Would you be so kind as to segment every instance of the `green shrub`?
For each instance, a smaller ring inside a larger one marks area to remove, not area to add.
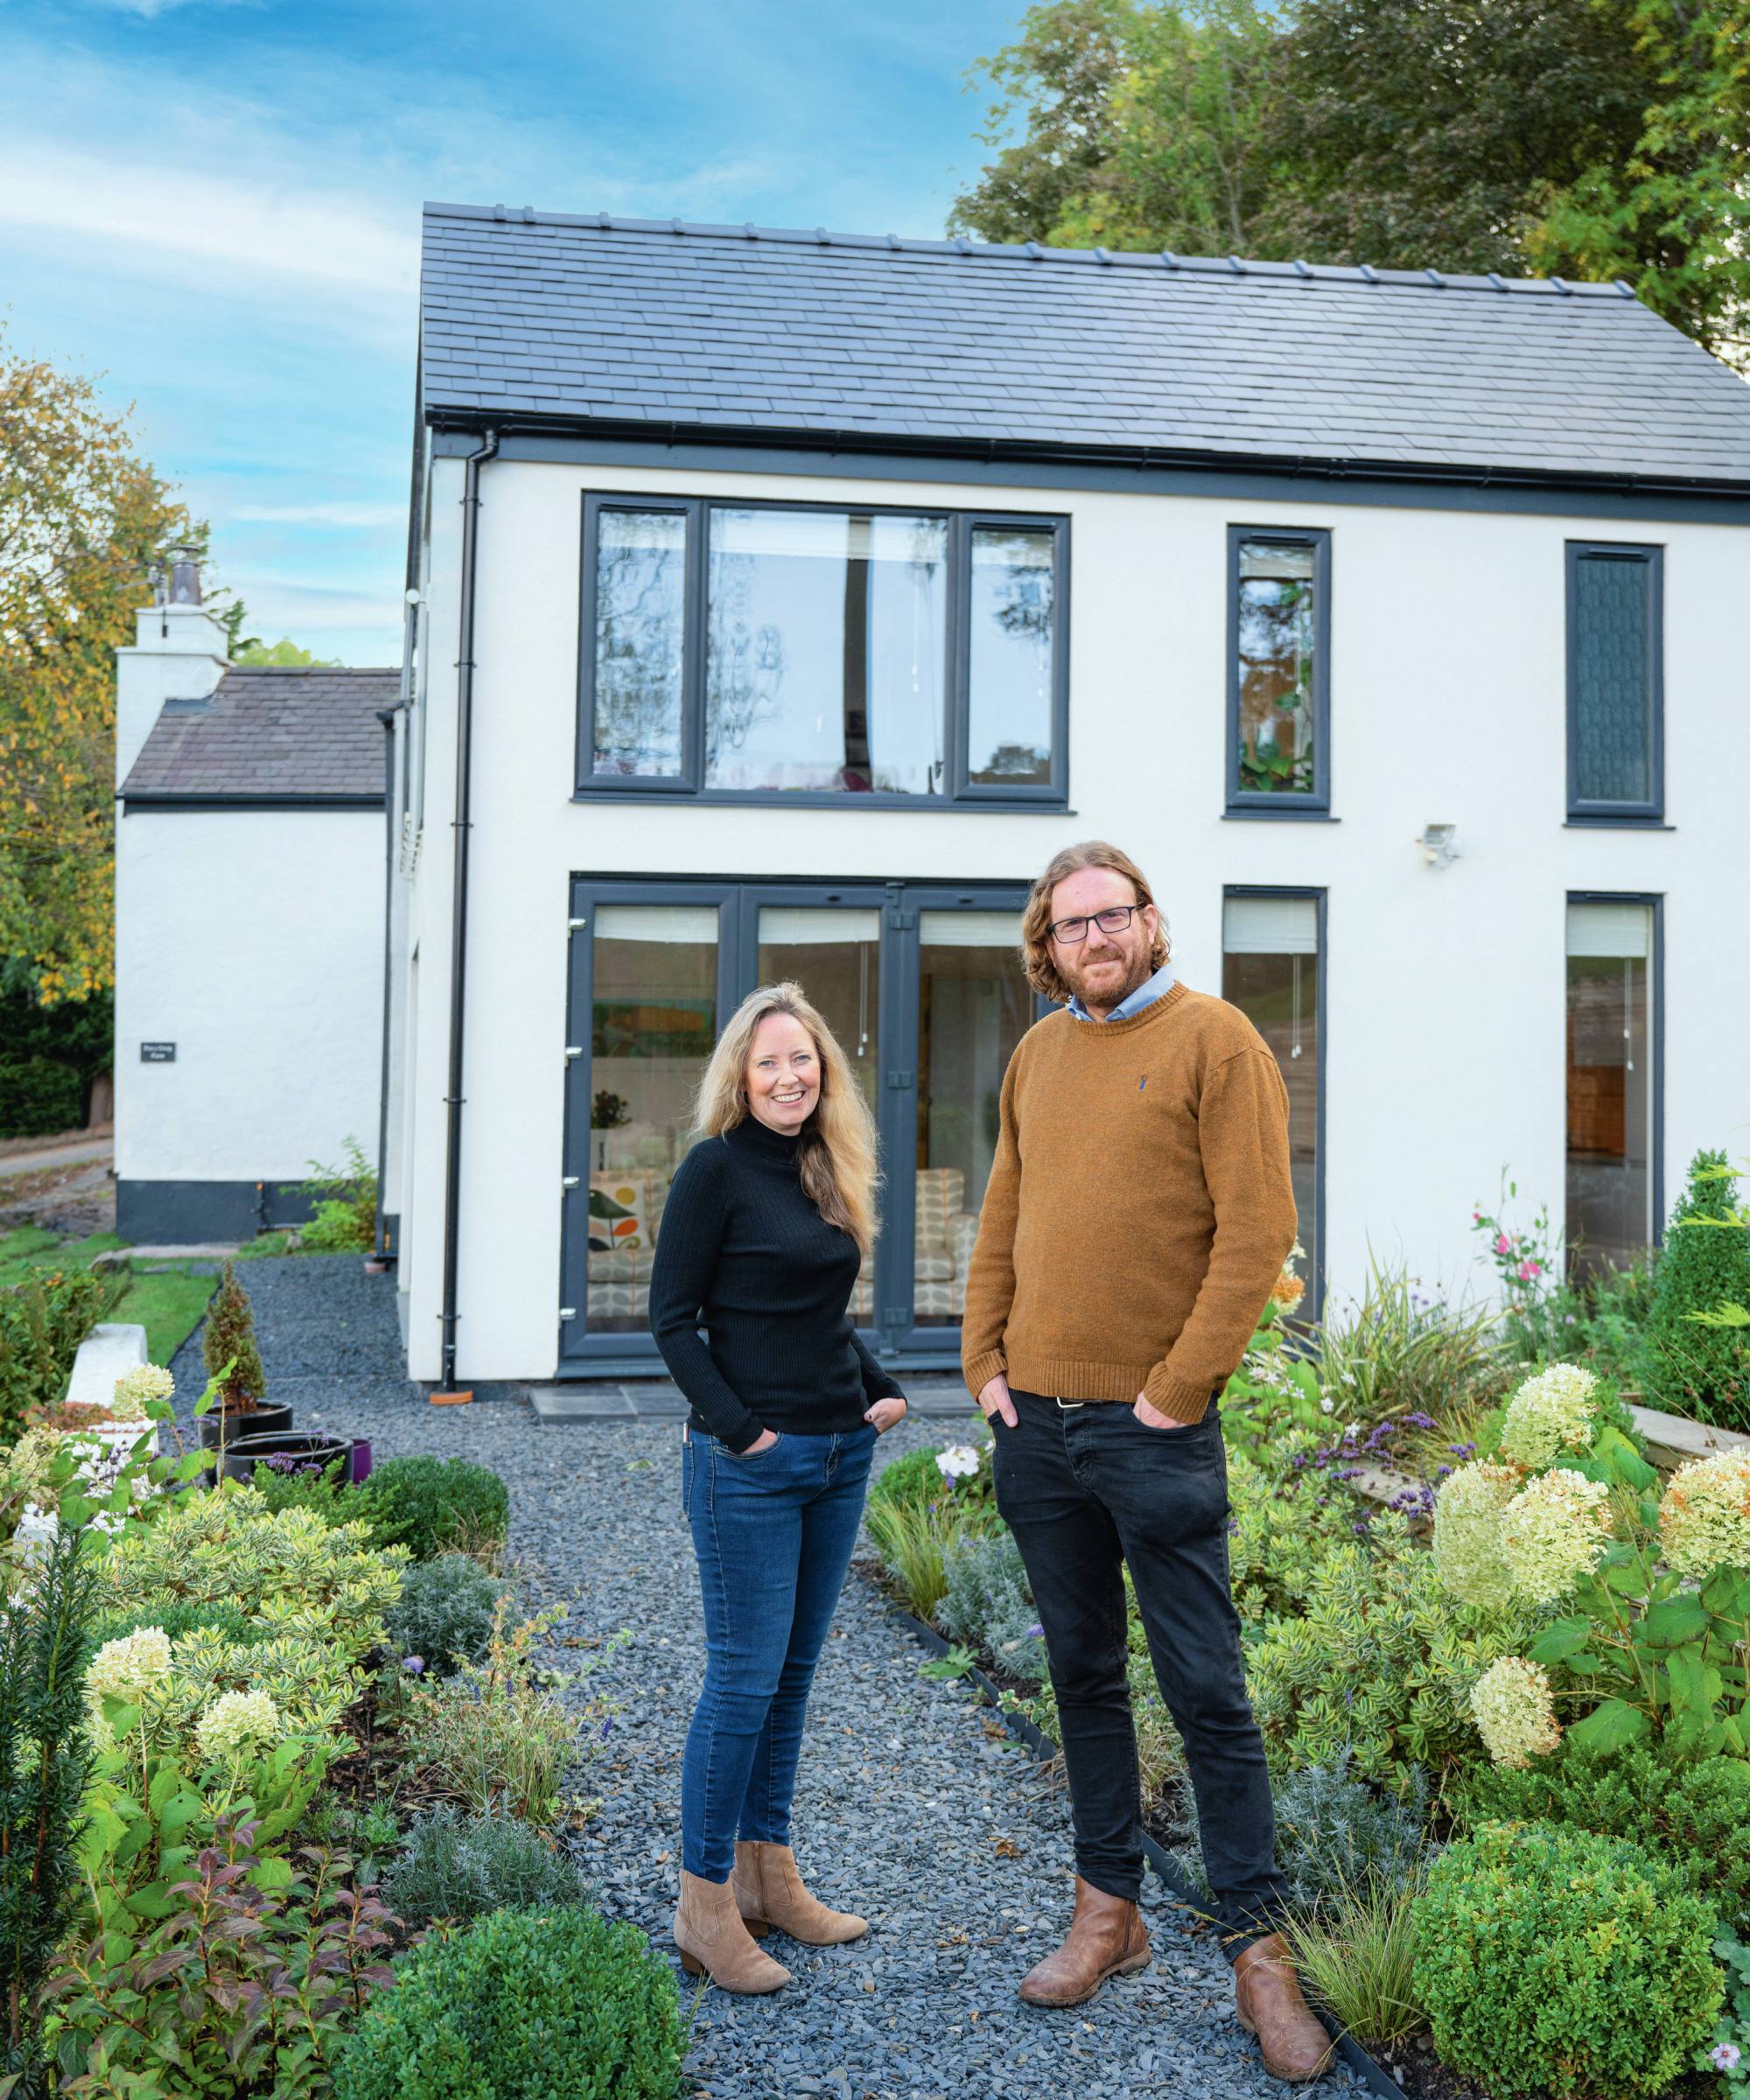
[[[946,1549],[958,1531],[955,1510],[939,1504],[891,1499],[868,1504],[866,1524],[885,1567],[906,1609],[928,1624],[932,1621],[947,1589]]]
[[[1312,1595],[1325,1557],[1334,1546],[1353,1542],[1364,1506],[1345,1487],[1312,1462],[1320,1441],[1303,1430],[1285,1431],[1264,1462],[1236,1449],[1228,1453],[1228,1494],[1231,1509],[1228,1544],[1230,1584],[1236,1606],[1246,1621],[1261,1622],[1272,1614],[1298,1615]]]
[[[1606,2096],[1660,2093],[1685,2068],[1712,2030],[1723,1999],[1720,1973],[1710,1950],[1717,1925],[1712,1910],[1673,1869],[1635,1844],[1561,1826],[1488,1824],[1441,1853],[1414,1906],[1414,1992],[1426,2010],[1440,2060],[1499,2095]]]
[[[533,1645],[561,1615],[556,1609],[508,1631],[505,1623],[510,1600],[508,1586],[497,1602],[483,1663],[462,1663],[452,1676],[412,1692],[415,1719],[410,1732],[410,1756],[450,1796],[477,1813],[508,1813],[536,1823],[550,1823],[557,1813],[559,1783],[578,1752],[584,1715],[567,1710],[533,1678]]]
[[[55,1407],[63,1398],[78,1348],[95,1325],[108,1317],[129,1286],[125,1276],[46,1270],[0,1291],[0,1443],[12,1444],[34,1413]]]
[[[629,1924],[609,1924],[588,1908],[570,1904],[553,1910],[500,1910],[459,1933],[430,1938],[396,1964],[396,1987],[375,1999],[352,2034],[335,2067],[334,2100],[671,2100],[679,2088],[684,2040],[678,1996],[668,1965]]]
[[[429,1673],[446,1676],[452,1674],[458,1660],[477,1663],[483,1659],[493,1628],[494,1608],[505,1586],[493,1578],[472,1557],[452,1553],[412,1565],[404,1574],[400,1600],[390,1609],[386,1620],[389,1640],[398,1655],[421,1657]]]
[[[1019,1550],[1007,1529],[990,1536],[962,1535],[946,1545],[943,1562],[946,1589],[935,1612],[935,1622],[951,1640],[985,1652],[1003,1675],[1030,1689],[1038,1685],[1047,1673],[1045,1643]]]
[[[326,1168],[311,1159],[315,1176],[298,1186],[298,1192],[318,1199],[313,1217],[298,1228],[300,1244],[304,1250],[318,1252],[369,1251],[374,1245],[378,1187],[376,1172],[355,1138],[349,1135],[345,1141],[347,1165],[343,1168]]]
[[[502,1478],[489,1469],[458,1457],[444,1460],[428,1455],[391,1459],[376,1466],[359,1488],[358,1513],[367,1520],[378,1544],[407,1546],[415,1560],[428,1560],[445,1552],[463,1552],[497,1565],[508,1530],[508,1491]]]
[[[1472,1687],[1488,1665],[1503,1654],[1522,1653],[1536,1622],[1530,1608],[1514,1604],[1494,1611],[1461,1604],[1446,1592],[1428,1552],[1415,1543],[1403,1517],[1385,1513],[1374,1521],[1368,1541],[1352,1540],[1330,1547],[1317,1564],[1302,1616],[1271,1618],[1246,1635],[1247,1680],[1274,1771],[1281,1774],[1307,1764],[1332,1764],[1348,1753],[1356,1774],[1396,1793],[1409,1784],[1415,1766],[1438,1776],[1449,1765],[1477,1762],[1484,1752],[1467,1704]]]
[[[1750,1930],[1750,1760],[1719,1755],[1675,1767],[1645,1747],[1633,1746],[1606,1758],[1591,1757],[1566,1742],[1559,1752],[1519,1770],[1483,1765],[1466,1774],[1448,1802],[1460,1829],[1491,1821],[1536,1821],[1568,1824],[1608,1836],[1628,1838],[1657,1852],[1685,1874],[1695,1889],[1717,1905],[1723,1921],[1739,1930]]]
[[[252,1308],[231,1260],[226,1260],[220,1282],[207,1306],[203,1333],[203,1363],[210,1380],[231,1366],[219,1393],[218,1404],[229,1410],[245,1411],[264,1401],[267,1382],[256,1340]]]
[[[1406,1798],[1382,1795],[1351,1774],[1346,1758],[1329,1765],[1314,1765],[1288,1774],[1273,1789],[1278,1860],[1293,1903],[1308,1911],[1327,1901],[1343,1903],[1378,1887],[1414,1891],[1435,1851],[1429,1834],[1427,1785],[1420,1768],[1413,1769]]]
[[[526,1824],[502,1815],[465,1816],[448,1804],[439,1804],[407,1830],[404,1849],[385,1872],[382,1893],[390,1910],[411,1928],[424,1927],[436,1920],[466,1921],[505,1908],[546,1908],[585,1901],[589,1893],[587,1879],[577,1861]]]
[[[85,1086],[78,1071],[70,1066],[46,1058],[36,1057],[0,1064],[0,1138],[56,1135],[81,1127]]]
[[[1742,1431],[1750,1429],[1750,1330],[1702,1324],[1690,1316],[1716,1311],[1723,1302],[1750,1307],[1750,1228],[1733,1222],[1736,1186],[1723,1152],[1703,1151],[1691,1161],[1687,1188],[1672,1214],[1656,1276],[1641,1364],[1641,1384],[1649,1404]]]
[[[965,1445],[981,1455],[977,1471],[967,1478],[950,1479],[939,1468],[937,1446],[913,1449],[894,1458],[881,1469],[870,1485],[869,1508],[893,1506],[920,1510],[933,1505],[956,1511],[959,1525],[988,1530],[997,1522],[988,1435],[974,1431]]]
[[[255,1637],[244,1614],[228,1600],[159,1600],[104,1609],[94,1622],[88,1638],[91,1649],[145,1627],[158,1627],[174,1642],[179,1637],[201,1628],[214,1630],[228,1641],[245,1642]]]
[[[343,1456],[312,1472],[308,1466],[276,1467],[263,1462],[253,1466],[249,1483],[262,1496],[270,1513],[294,1508],[312,1510],[328,1526],[360,1519],[364,1513],[357,1493],[345,1479],[349,1460]]]

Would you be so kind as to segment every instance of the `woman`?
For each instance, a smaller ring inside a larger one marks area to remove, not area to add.
[[[686,1969],[736,1992],[773,1992],[791,1978],[753,1942],[773,1926],[816,1946],[854,1940],[868,1930],[863,1918],[827,1909],[802,1885],[789,1844],[789,1812],[809,1687],[858,1532],[876,1437],[905,1417],[905,1396],[867,1353],[846,1315],[851,1290],[876,1235],[874,1123],[839,1045],[795,983],[754,990],[724,1030],[701,1082],[695,1124],[702,1138],[677,1170],[662,1215],[650,1288],[651,1329],[692,1411],[683,1436],[683,1499],[699,1563],[707,1644],[706,1676],[684,1750],[681,1894],[673,1934]]]

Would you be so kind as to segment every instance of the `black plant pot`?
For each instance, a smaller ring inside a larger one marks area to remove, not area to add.
[[[221,1421],[223,1427],[223,1440],[228,1446],[243,1437],[264,1434],[284,1435],[290,1431],[293,1412],[290,1405],[266,1405],[246,1410],[227,1410],[216,1406],[198,1419],[200,1442],[203,1447],[216,1450],[221,1440]]]
[[[343,1462],[336,1484],[346,1484],[351,1456],[351,1439],[322,1434],[284,1432],[248,1435],[228,1442],[223,1459],[224,1476],[247,1484],[252,1480],[256,1466],[263,1461],[281,1457],[319,1472],[338,1459]]]

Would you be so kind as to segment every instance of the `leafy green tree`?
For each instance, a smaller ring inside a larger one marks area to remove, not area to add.
[[[995,157],[954,206],[950,226],[991,240],[1119,246],[1467,272],[1626,279],[1654,310],[1722,356],[1750,358],[1750,0],[1047,0],[1024,17],[1020,40],[972,69],[997,92],[984,139]]]
[[[309,650],[284,637],[270,646],[257,638],[249,638],[233,647],[230,659],[236,664],[248,668],[332,668],[338,666],[340,660],[318,657]]]
[[[1674,1208],[1655,1275],[1655,1288],[1645,1333],[1641,1382],[1650,1404],[1737,1430],[1750,1430],[1750,1332],[1738,1325],[1707,1325],[1694,1315],[1718,1313],[1722,1306],[1750,1306],[1750,1230],[1735,1202],[1736,1181],[1723,1152],[1702,1151],[1692,1160],[1686,1190]]]

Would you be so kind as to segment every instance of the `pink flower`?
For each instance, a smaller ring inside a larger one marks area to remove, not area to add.
[[[1520,1264],[1517,1272],[1520,1280],[1528,1282],[1534,1279],[1541,1271],[1542,1264],[1535,1260],[1526,1260]]]
[[[1511,1242],[1506,1234],[1500,1233],[1494,1242],[1494,1252],[1501,1256],[1510,1254],[1512,1250]]]

